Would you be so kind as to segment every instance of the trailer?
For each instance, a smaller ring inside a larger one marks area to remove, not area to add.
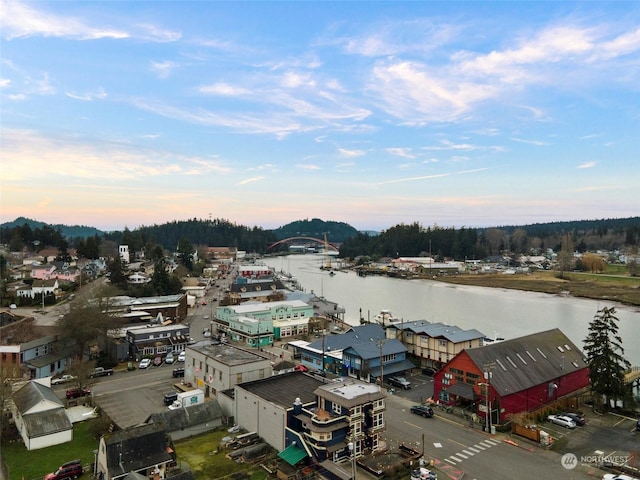
[[[201,389],[188,390],[190,391],[180,392],[177,395],[177,399],[169,406],[169,410],[173,410],[198,404],[204,403],[204,393]]]

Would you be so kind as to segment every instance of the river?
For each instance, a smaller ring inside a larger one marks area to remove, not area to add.
[[[284,257],[265,257],[264,262],[277,271],[283,271],[295,276],[303,289],[337,303],[346,310],[345,319],[349,324],[358,325],[360,316],[370,320],[383,309],[391,310],[393,315],[406,321],[425,320],[459,326],[464,329],[475,328],[489,337],[514,338],[558,327],[581,349],[588,332],[589,324],[598,310],[604,307],[615,307],[619,330],[625,351],[624,355],[635,367],[640,365],[640,309],[615,303],[506,289],[456,285],[430,280],[407,280],[377,276],[358,277],[354,272],[339,271],[332,275],[320,269],[325,261],[320,255],[291,255]]]

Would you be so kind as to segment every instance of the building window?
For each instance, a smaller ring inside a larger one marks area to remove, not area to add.
[[[333,403],[332,408],[334,413],[338,414],[338,415],[342,414],[342,409],[341,405]]]

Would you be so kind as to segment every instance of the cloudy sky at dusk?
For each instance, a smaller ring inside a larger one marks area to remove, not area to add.
[[[1,5],[0,124],[0,222],[24,216],[49,223],[80,224],[111,230],[192,218],[223,218],[242,225],[275,228],[295,220],[311,218],[346,222],[361,230],[382,230],[400,223],[478,227],[640,215],[640,2],[338,2],[2,1]]]

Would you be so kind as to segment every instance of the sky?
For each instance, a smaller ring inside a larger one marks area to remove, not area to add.
[[[640,214],[640,2],[483,1],[297,1],[293,2],[195,1],[0,1],[0,222],[23,216],[52,224],[87,225],[110,231],[189,219],[225,219],[240,225],[272,229],[294,221],[315,218],[348,223],[360,230],[384,230],[399,224],[451,227],[482,227],[635,216]]]

